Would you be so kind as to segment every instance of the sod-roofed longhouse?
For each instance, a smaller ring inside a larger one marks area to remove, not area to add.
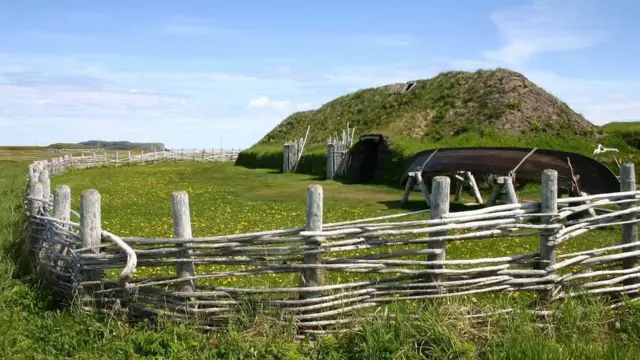
[[[236,165],[280,169],[282,165],[283,144],[289,140],[304,137],[307,129],[311,129],[296,171],[322,176],[326,175],[327,139],[339,136],[346,128],[355,129],[355,139],[363,138],[351,147],[346,177],[355,182],[382,182],[398,186],[406,175],[415,155],[424,150],[457,147],[511,147],[556,150],[588,155],[602,139],[597,128],[565,103],[536,85],[519,73],[505,69],[446,72],[427,80],[417,80],[409,89],[404,83],[360,90],[337,98],[314,110],[295,113],[285,119],[256,144],[240,155]],[[609,167],[616,166],[612,157],[607,155],[603,163]]]

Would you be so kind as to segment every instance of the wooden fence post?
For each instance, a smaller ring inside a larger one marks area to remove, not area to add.
[[[42,184],[37,181],[38,172],[32,174],[32,178],[30,183],[29,196],[33,198],[29,200],[29,216],[38,216],[42,215],[42,202],[38,200],[42,198],[43,192]],[[32,255],[34,254],[38,254],[41,246],[43,230],[41,228],[39,220],[31,218],[29,221],[29,230],[30,240],[27,242],[28,246],[27,253]]]
[[[546,213],[553,214],[557,213],[558,185],[557,187],[558,175],[556,170],[547,169],[543,171],[542,175],[541,192],[541,213]],[[554,230],[542,229],[540,237],[540,251],[538,267],[542,271],[555,264],[556,260],[556,245],[548,240],[555,232]],[[541,291],[540,296],[540,300],[545,301],[550,300],[553,293],[553,284],[551,289]],[[550,224],[551,219],[551,215],[541,217],[541,224]],[[555,270],[548,270],[547,276],[555,275]]]
[[[115,154],[115,167],[119,166],[118,165],[119,157],[119,151],[116,151]]]
[[[431,201],[430,206],[432,219],[440,219],[444,215],[449,213],[450,199],[450,178],[446,176],[436,176],[432,182]],[[429,243],[429,249],[439,250],[439,254],[427,254],[427,261],[440,261],[446,259],[446,241],[442,240]],[[434,232],[430,234],[430,237],[438,237],[447,235],[447,231],[443,231],[441,232]],[[443,280],[445,276],[439,275],[432,275],[431,277],[434,282],[439,282]],[[442,269],[445,267],[441,265],[431,265],[427,268],[434,269]]]
[[[35,167],[33,171],[30,175],[29,173],[28,183],[30,188],[31,188],[31,185],[39,181],[39,174],[36,168]]]
[[[63,222],[68,223],[71,217],[71,190],[69,186],[65,185],[58,185],[54,191],[53,210],[53,217]],[[54,246],[54,252],[61,255],[64,251],[62,244],[56,243]],[[71,227],[67,224],[59,224],[57,225],[66,230]],[[63,261],[55,261],[50,265],[57,264],[59,268],[63,265]]]
[[[323,221],[323,188],[319,185],[310,185],[307,190],[306,213],[306,231],[322,231]],[[304,269],[302,273],[302,282],[304,287],[314,287],[322,285],[322,270],[317,268],[313,269]],[[303,257],[304,264],[321,264],[321,254],[308,254]],[[322,238],[307,238],[306,245],[319,249]],[[300,297],[304,298],[315,297],[314,293],[305,293]]]
[[[49,201],[51,200],[51,187],[49,173],[45,168],[39,175],[38,181],[42,184],[42,196],[44,200]],[[43,213],[48,214],[50,209],[50,205],[44,202],[42,204]]]
[[[67,222],[71,220],[71,188],[67,185],[58,185],[53,193],[53,217],[61,221]],[[61,225],[62,227],[67,228],[70,226],[68,225]]]
[[[290,165],[289,157],[291,156],[291,152],[290,150],[292,145],[290,144],[284,144],[283,147],[283,163],[282,172],[285,173],[289,171],[290,170],[289,163]]]
[[[634,164],[632,163],[625,163],[620,166],[620,172],[621,192],[636,191],[636,182]],[[621,244],[627,244],[638,242],[638,230],[636,222],[622,225],[622,229]],[[627,270],[635,267],[638,261],[638,256],[623,259],[623,269]],[[637,215],[633,214],[629,214],[622,217],[622,221],[633,221],[637,219]],[[638,283],[638,278],[633,279],[628,279],[624,281],[625,286]],[[624,248],[622,252],[638,251],[638,246]],[[621,204],[622,209],[627,209],[637,205],[634,203]]]
[[[192,233],[188,195],[186,191],[180,191],[172,193],[172,207],[173,227],[174,237],[179,239],[192,238]],[[195,276],[195,266],[193,262],[178,263],[176,271],[178,278],[188,278]],[[196,291],[196,284],[194,278],[180,283],[180,292],[192,292]],[[192,250],[186,250],[176,257],[182,259],[187,259],[191,258]],[[178,248],[188,246],[188,244],[177,244]]]
[[[297,143],[293,143],[290,147],[289,150],[289,154],[288,159],[289,163],[288,165],[289,171],[294,172],[295,172],[296,168],[297,168],[298,156],[298,152],[300,149]]]
[[[54,192],[53,209],[53,217],[59,220],[66,222],[70,222],[71,208],[71,190],[69,186],[65,185],[60,185],[56,187]],[[60,225],[65,229],[70,227],[67,225]]]
[[[41,183],[37,181],[37,173],[34,173],[30,182],[30,187],[29,196],[34,198],[41,199],[43,195],[43,188]],[[42,202],[38,200],[31,199],[29,203],[30,205],[30,215],[34,215],[36,216],[41,215],[42,209]]]
[[[328,180],[332,180],[334,178],[335,174],[335,166],[334,162],[335,158],[335,145],[332,143],[328,143],[327,146],[326,172],[326,177]]]
[[[80,207],[80,227],[79,232],[82,245],[83,248],[91,247],[90,253],[100,254],[101,236],[101,197],[98,191],[93,189],[89,189],[81,192]],[[86,270],[81,273],[83,281],[97,281],[101,280],[102,276],[101,270]]]

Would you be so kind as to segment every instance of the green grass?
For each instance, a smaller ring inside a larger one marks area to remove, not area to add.
[[[601,131],[602,131],[627,143],[629,146],[637,148],[635,149],[640,149],[640,122],[611,122],[601,127]]]
[[[601,127],[604,132],[635,132],[640,131],[640,121],[629,121],[625,122],[611,122],[606,124]]]
[[[640,307],[629,305],[615,311],[607,309],[597,301],[583,299],[567,302],[549,319],[537,321],[525,315],[500,316],[483,323],[474,323],[460,317],[459,308],[470,304],[462,300],[424,301],[418,307],[400,304],[391,306],[389,312],[396,315],[394,321],[380,314],[361,323],[362,330],[312,341],[308,340],[294,341],[290,330],[267,319],[261,319],[250,326],[212,334],[200,333],[187,326],[163,323],[152,328],[142,324],[130,324],[119,318],[78,314],[71,310],[61,309],[54,299],[41,291],[36,279],[21,260],[24,223],[19,207],[25,183],[25,164],[0,167],[0,269],[0,357],[4,359],[55,359],[66,358],[89,359],[103,358],[194,359],[466,359],[635,359],[640,355]],[[72,189],[74,206],[77,210],[80,191],[95,187],[102,195],[104,228],[119,235],[169,236],[171,232],[170,193],[179,190],[189,191],[194,235],[199,236],[283,227],[303,224],[306,185],[319,182],[310,176],[291,174],[274,174],[267,170],[250,170],[225,164],[166,164],[72,171],[53,179],[54,184],[69,184]],[[401,195],[400,191],[382,186],[345,185],[335,182],[322,182],[325,195],[325,221],[327,222],[402,211],[394,207]],[[451,257],[477,257],[479,253],[517,252],[518,244],[502,249],[479,242],[471,248],[451,246]],[[589,238],[581,237],[590,247],[620,238],[615,232],[599,232]],[[500,298],[487,305],[499,307],[515,303],[510,299]],[[535,197],[538,190],[534,187],[523,193],[524,197]],[[417,198],[411,205],[417,209],[423,206]]]

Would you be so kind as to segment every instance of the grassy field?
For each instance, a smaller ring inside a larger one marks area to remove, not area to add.
[[[185,326],[166,325],[150,328],[143,324],[131,325],[121,319],[77,314],[60,308],[45,294],[38,290],[37,280],[20,259],[24,224],[19,207],[25,184],[26,162],[0,166],[0,357],[8,359],[110,358],[243,359],[512,359],[634,359],[640,356],[640,307],[628,305],[614,311],[595,301],[577,300],[566,303],[552,316],[536,327],[534,319],[521,315],[497,317],[486,323],[473,323],[461,318],[456,310],[466,304],[453,300],[425,302],[419,309],[398,307],[399,318],[395,324],[381,316],[368,320],[360,331],[314,341],[293,341],[288,329],[264,321],[242,330],[235,329],[215,334],[201,334]],[[73,205],[77,210],[81,191],[92,187],[101,192],[103,207],[103,228],[122,236],[142,236],[155,237],[171,235],[171,192],[184,189],[189,193],[194,235],[201,236],[303,225],[306,187],[311,183],[322,183],[325,195],[325,221],[330,222],[399,212],[400,190],[382,186],[344,185],[337,182],[321,181],[307,175],[275,174],[268,170],[250,170],[228,164],[165,163],[153,165],[71,171],[53,179],[53,184],[68,184],[72,189]],[[455,244],[448,248],[448,257],[476,257],[486,254],[515,253],[537,244],[482,242],[469,247]],[[607,231],[580,238],[580,248],[589,248],[620,241],[617,231]],[[533,199],[540,189],[533,187],[520,195]],[[410,207],[416,209],[425,207],[416,193]],[[419,319],[407,319],[408,314],[419,315]]]

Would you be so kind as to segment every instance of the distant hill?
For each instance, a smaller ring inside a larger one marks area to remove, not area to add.
[[[258,144],[279,143],[303,136],[308,125],[311,125],[310,143],[322,143],[331,135],[342,132],[348,122],[351,127],[356,127],[358,133],[382,133],[393,139],[426,139],[435,141],[469,132],[481,133],[492,130],[498,130],[502,133],[522,135],[543,133],[549,135],[569,134],[582,136],[594,134],[596,127],[581,115],[575,112],[566,104],[533,83],[520,73],[504,69],[469,72],[455,71],[442,73],[431,79],[417,80],[411,91],[402,91],[406,84],[395,84],[362,90],[334,99],[316,110],[293,113],[260,140]]]
[[[91,140],[83,142],[77,143],[58,143],[47,146],[49,148],[61,149],[65,148],[69,149],[74,148],[100,148],[114,150],[140,150],[138,149],[151,150],[153,149],[158,150],[164,149],[164,143],[137,143],[126,141],[113,141]]]

